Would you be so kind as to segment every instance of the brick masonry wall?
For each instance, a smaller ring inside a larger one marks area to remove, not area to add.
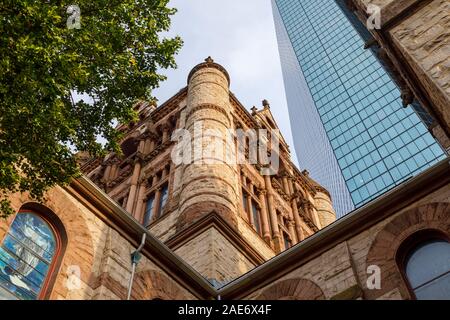
[[[207,279],[216,281],[223,284],[233,280],[257,267],[251,262],[216,229],[212,227],[195,238],[191,240],[174,252],[181,257],[203,276]]]
[[[131,272],[131,265],[130,254],[136,249],[117,232],[102,221],[88,208],[71,195],[58,186],[48,193],[45,205],[61,222],[67,234],[67,245],[62,255],[62,261],[55,280],[50,289],[50,299],[78,300],[105,299],[125,299]],[[145,292],[141,290],[141,297],[144,293],[146,297],[158,297],[165,294],[164,298],[178,298],[169,296],[176,293],[179,298],[194,299],[193,294],[170,278],[164,271],[148,259],[151,257],[143,257],[138,268],[138,274],[153,272],[153,279],[165,279],[152,285],[142,283],[138,281],[152,281],[144,277],[137,277],[134,286],[147,288]],[[67,285],[68,271],[74,266],[80,267],[80,288],[69,290]],[[30,201],[26,195],[15,194],[10,197],[13,207],[17,211]],[[14,217],[10,217],[7,221],[0,221],[0,239],[2,242],[9,225]],[[172,288],[172,292],[164,293],[164,287]]]
[[[394,44],[402,53],[405,59],[410,65],[419,79],[422,85],[433,101],[436,109],[439,113],[440,117],[450,126],[450,35],[450,0],[435,0],[425,6],[390,31]]]

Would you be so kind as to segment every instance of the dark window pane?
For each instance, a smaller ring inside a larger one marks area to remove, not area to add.
[[[441,277],[430,283],[416,290],[415,294],[418,300],[450,300],[450,274],[444,275],[446,276]]]
[[[289,236],[285,233],[283,233],[284,245],[286,250],[290,248],[291,244]]]
[[[261,224],[259,211],[256,203],[252,201],[252,209],[253,219],[256,231],[260,234],[261,234]]]
[[[450,271],[450,244],[443,241],[435,241],[433,242],[429,242],[417,248],[410,256],[407,262],[406,273],[412,288],[414,289]]]
[[[159,215],[161,215],[164,208],[167,202],[168,196],[168,186],[166,185],[162,188],[161,193],[161,198],[159,208]]]
[[[144,226],[148,226],[152,219],[154,205],[155,195],[153,195],[155,194],[151,195],[147,202],[146,207],[146,209],[144,217]]]

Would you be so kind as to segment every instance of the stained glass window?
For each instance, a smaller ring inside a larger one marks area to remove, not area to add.
[[[33,300],[38,299],[47,276],[57,248],[57,242],[54,233],[48,223],[34,213],[28,212],[18,213],[0,247],[0,299],[14,299]]]
[[[417,247],[409,257],[406,266],[406,272],[410,285],[414,292],[418,300],[446,300],[450,299],[450,243],[438,240],[429,242]]]

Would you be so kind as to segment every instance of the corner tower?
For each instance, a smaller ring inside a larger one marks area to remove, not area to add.
[[[185,128],[190,134],[193,153],[192,163],[185,165],[182,169],[182,181],[180,201],[180,215],[179,222],[181,226],[185,227],[213,211],[219,215],[231,225],[236,225],[236,215],[240,201],[239,190],[239,176],[237,164],[227,160],[225,152],[233,148],[227,140],[230,129],[233,129],[233,108],[230,101],[230,94],[229,90],[230,78],[226,70],[209,57],[205,62],[198,65],[190,73],[188,79],[187,105],[186,110]],[[213,151],[212,146],[218,149]]]
[[[269,102],[264,100],[261,109],[253,107],[250,113],[230,91],[230,76],[222,66],[207,58],[204,62],[194,67],[188,77],[188,85],[159,107],[145,102],[136,103],[135,109],[139,116],[139,122],[121,125],[117,128],[125,134],[122,143],[123,155],[110,154],[104,159],[83,159],[83,171],[136,219],[216,286],[220,286],[244,274],[283,251],[293,246],[334,221],[335,215],[328,192],[294,166],[290,158],[289,146],[285,142],[272,115]],[[263,139],[260,135],[261,130],[278,137],[279,149],[271,155],[279,158],[279,169],[271,176],[263,175],[265,164],[259,157],[254,161],[236,162],[236,151],[242,147],[248,161],[252,144],[250,134],[241,142],[234,134],[238,129],[244,132],[255,132],[258,146]]]

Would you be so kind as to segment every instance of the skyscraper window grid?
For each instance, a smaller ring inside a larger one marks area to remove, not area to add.
[[[445,154],[412,108],[403,108],[400,96],[400,91],[370,50],[364,50],[364,42],[343,13],[334,0],[274,0],[289,38],[331,146],[340,168],[355,207],[359,207],[406,180],[445,158]],[[301,139],[302,129],[294,126],[294,139]],[[297,150],[298,156],[302,157],[302,150]],[[290,109],[303,107],[290,105]]]

